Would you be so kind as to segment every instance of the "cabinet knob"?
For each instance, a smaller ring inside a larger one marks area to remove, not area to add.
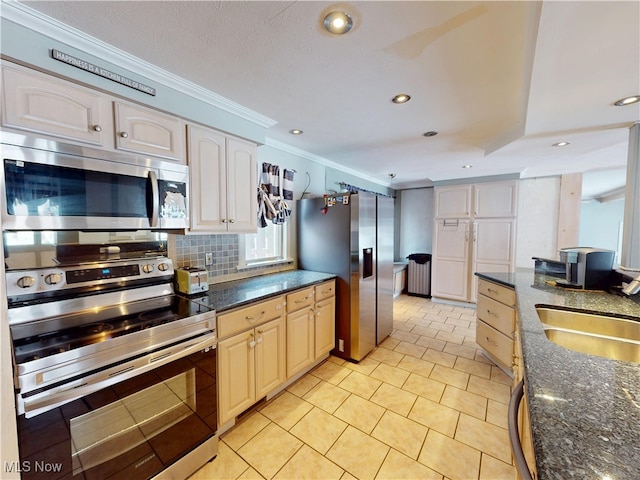
[[[121,132],[120,135],[123,138],[128,138],[128,133],[126,132]]]
[[[102,127],[99,125],[95,125],[94,124],[93,129],[96,132],[100,132],[102,131]]]
[[[227,219],[221,219],[222,224],[223,223],[227,223]]]
[[[230,223],[235,223],[235,220],[234,219],[230,219],[229,222]]]

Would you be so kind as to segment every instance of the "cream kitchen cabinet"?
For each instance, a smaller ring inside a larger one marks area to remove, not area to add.
[[[278,388],[286,379],[286,345],[285,306],[284,297],[280,297],[262,302],[228,313],[218,316],[218,333],[220,340],[217,347],[218,363],[218,400],[219,422],[222,426],[272,391]]]
[[[516,217],[517,191],[517,181],[506,181],[504,182],[493,182],[437,187],[435,191],[435,218],[502,217]]]
[[[496,363],[508,375],[513,376],[514,356],[514,343],[516,323],[515,298],[515,290],[484,279],[478,279],[478,297],[476,331],[476,343],[482,347],[488,357]]]
[[[185,121],[177,117],[121,100],[61,79],[22,67],[4,63],[2,67],[2,127],[40,134],[74,143],[86,144],[103,149],[155,156],[185,164]]]
[[[3,66],[2,71],[2,127],[46,135],[72,142],[79,142],[97,147],[108,147],[113,135],[113,125],[110,100],[102,94],[69,82],[23,68]]]
[[[335,281],[331,280],[316,286],[302,289],[287,295],[287,378],[291,378],[312,365],[323,356],[328,354],[335,346]]]
[[[314,351],[315,347],[314,342],[314,288],[310,287],[287,295],[286,297],[287,311],[287,379],[292,377],[314,363],[315,355]]]
[[[174,160],[181,163],[185,163],[185,123],[182,119],[153,110],[132,104],[120,102],[114,102],[115,124],[115,143],[116,149],[134,153],[147,154]]]
[[[315,311],[314,340],[314,359],[315,361],[335,348],[335,311],[336,305],[335,300],[335,281],[333,280],[321,284],[315,287]]]
[[[188,162],[190,166],[191,184],[191,232],[215,232],[254,233],[257,229],[257,159],[257,146],[250,142],[227,136],[215,130],[194,125],[188,125]]]
[[[432,296],[436,298],[475,303],[477,299],[477,284],[474,272],[496,273],[513,271],[515,263],[515,244],[517,181],[493,182],[479,184],[435,187],[435,207],[436,215],[433,231],[433,242]]]

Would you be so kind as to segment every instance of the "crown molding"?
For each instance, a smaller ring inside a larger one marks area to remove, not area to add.
[[[172,73],[157,67],[113,46],[99,40],[79,30],[64,24],[21,3],[2,0],[0,5],[0,16],[14,23],[52,38],[63,43],[148,78],[158,83],[192,97],[265,128],[275,125],[277,121],[229,100],[215,93],[203,88]]]
[[[375,178],[364,175],[360,172],[344,166],[322,157],[274,139],[266,136],[264,145],[274,148],[323,165],[326,167],[333,168],[340,171],[379,185],[390,188],[390,182],[386,182]]]

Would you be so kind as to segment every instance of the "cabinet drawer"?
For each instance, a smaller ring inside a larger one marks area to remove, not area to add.
[[[482,321],[478,319],[476,329],[476,343],[484,349],[497,360],[502,363],[504,367],[511,369],[513,358],[513,340]]]
[[[477,318],[488,324],[507,336],[513,339],[513,333],[515,329],[515,310],[512,308],[482,294],[478,295],[477,310]]]
[[[308,287],[310,288],[303,289],[290,294],[286,295],[287,312],[291,312],[296,311],[302,308],[311,306],[314,302],[314,287]]]
[[[283,297],[276,297],[278,298],[262,302],[227,313],[218,316],[217,323],[218,337],[222,339],[250,328],[252,328],[283,315],[284,311],[283,307],[284,303]]]
[[[479,279],[478,284],[478,293],[482,294],[508,306],[515,306],[516,302],[516,295],[515,290],[483,279]]]
[[[330,282],[323,283],[315,287],[315,302],[320,301],[330,297],[335,296],[335,281],[328,281]]]

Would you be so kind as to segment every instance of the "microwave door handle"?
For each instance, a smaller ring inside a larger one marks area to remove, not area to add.
[[[150,170],[148,175],[151,185],[152,205],[152,209],[150,219],[150,228],[158,227],[159,211],[159,190],[157,174],[154,170]]]

